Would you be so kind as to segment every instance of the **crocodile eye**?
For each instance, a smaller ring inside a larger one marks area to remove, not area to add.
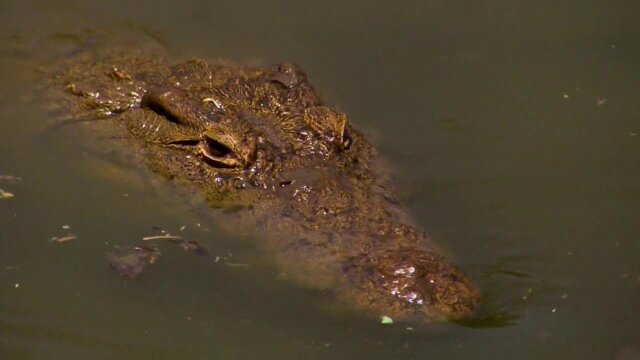
[[[233,123],[228,125],[225,121],[224,122],[209,123],[206,130],[201,134],[199,147],[201,158],[207,165],[217,168],[221,168],[246,169],[256,159],[257,148],[255,138],[249,134],[248,129],[242,128],[241,124]]]
[[[232,151],[229,147],[213,139],[206,137],[204,144],[205,151],[211,156],[216,157],[224,157],[228,155]]]
[[[230,147],[217,140],[205,135],[200,144],[200,152],[203,157],[203,160],[209,165],[218,168],[239,168],[243,167],[243,162],[233,151]]]

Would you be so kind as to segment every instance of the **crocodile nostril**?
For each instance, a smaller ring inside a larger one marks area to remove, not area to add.
[[[343,134],[343,138],[342,145],[343,150],[348,150],[351,146],[353,142],[353,140],[347,131],[345,130]]]

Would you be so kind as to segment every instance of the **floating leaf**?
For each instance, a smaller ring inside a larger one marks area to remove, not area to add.
[[[183,250],[201,255],[205,255],[208,253],[207,250],[202,247],[195,241],[186,241],[182,240],[176,243],[183,249]]]
[[[13,198],[15,195],[13,193],[7,192],[1,189],[0,190],[0,199],[6,199]]]
[[[142,246],[136,246],[134,247],[130,247],[118,248],[114,251],[109,253],[106,255],[107,261],[113,270],[123,276],[133,279],[139,277],[146,265],[155,263],[161,254],[160,250],[152,247]]]
[[[381,316],[381,323],[384,324],[393,324],[393,319],[391,317],[387,316]]]
[[[69,234],[68,236],[60,237],[55,237],[51,238],[49,242],[63,243],[66,242],[78,239],[76,235]]]

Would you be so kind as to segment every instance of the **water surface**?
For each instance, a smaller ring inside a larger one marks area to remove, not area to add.
[[[640,359],[640,105],[640,6],[634,1],[540,1],[529,4],[506,1],[364,3],[324,2],[312,5],[292,1],[219,3],[202,1],[93,3],[4,1],[0,17],[0,175],[21,176],[19,184],[0,183],[0,187],[16,196],[0,202],[0,358],[13,359],[253,359],[397,358],[480,359]],[[87,27],[116,27],[150,35],[178,59],[197,56],[267,64],[288,60],[302,65],[325,100],[348,114],[351,121],[366,131],[392,167],[403,198],[421,224],[479,284],[492,311],[511,315],[511,321],[420,326],[401,324],[387,326],[337,307],[326,294],[301,288],[279,277],[246,243],[224,237],[169,188],[161,190],[81,151],[69,138],[43,139],[42,131],[52,120],[36,88],[44,82],[38,69],[48,64],[33,53],[53,57],[66,47],[63,34],[73,34]],[[249,266],[229,266],[163,246],[166,255],[138,281],[132,283],[111,273],[103,256],[113,245],[135,244],[157,226],[177,234],[184,225],[183,235],[206,245],[215,254]],[[50,237],[75,233],[79,239],[63,244],[49,243]]]

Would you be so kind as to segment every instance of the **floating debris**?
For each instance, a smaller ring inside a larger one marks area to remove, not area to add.
[[[179,230],[182,231],[184,231],[186,229],[186,225],[182,225]]]
[[[106,255],[107,261],[112,269],[122,276],[132,279],[136,279],[140,276],[146,265],[155,263],[161,254],[160,250],[154,247],[140,246],[133,247],[129,247],[119,248],[114,251],[109,253]]]
[[[162,253],[156,246],[140,246],[116,248],[115,250],[106,254],[107,261],[112,269],[121,275],[133,279],[138,278],[143,271],[146,265],[155,263]],[[185,240],[180,236],[175,236],[168,233],[159,226],[152,226],[153,229],[162,233],[162,235],[153,235],[142,237],[142,242],[149,242],[157,240],[166,240],[179,246],[185,251],[203,255],[209,254],[207,250],[201,246],[195,241],[189,240]],[[246,264],[238,264],[241,266]]]
[[[61,238],[55,237],[52,238],[48,241],[51,242],[62,243],[78,239],[76,235],[69,234],[68,236],[60,237]]]
[[[195,241],[175,241],[183,250],[201,255],[205,255],[209,252],[206,249],[201,246]]]
[[[16,184],[22,181],[22,178],[16,176],[8,175],[0,175],[0,182],[10,184]]]
[[[229,261],[233,256],[232,252],[225,255],[215,255],[213,258],[213,262],[217,263],[221,263],[228,266],[235,267],[251,267],[251,265],[246,263],[233,262]],[[288,277],[286,273],[282,272],[277,276],[282,280],[288,280]]]
[[[62,225],[62,229],[63,229],[67,230],[71,228],[69,225]]]
[[[191,240],[185,240],[180,236],[171,235],[167,233],[168,234],[153,236],[147,236],[142,238],[143,241],[167,240],[180,246],[183,250],[201,255],[205,255],[209,252],[195,241]]]
[[[233,267],[251,267],[251,265],[249,264],[244,263],[240,263],[224,262],[225,265]]]
[[[173,236],[169,234],[165,234],[167,235],[149,236],[147,236],[142,238],[143,241],[162,240],[182,240],[182,237],[178,236]]]
[[[607,99],[603,98],[597,98],[596,100],[596,104],[599,108],[600,107],[606,104],[607,103]]]
[[[15,289],[16,287],[16,289],[20,287],[20,283],[16,283],[14,286]]]
[[[15,195],[13,193],[7,192],[1,189],[0,190],[0,199],[6,199],[13,198]]]
[[[381,324],[393,324],[393,319],[391,317],[387,316],[381,316]]]

